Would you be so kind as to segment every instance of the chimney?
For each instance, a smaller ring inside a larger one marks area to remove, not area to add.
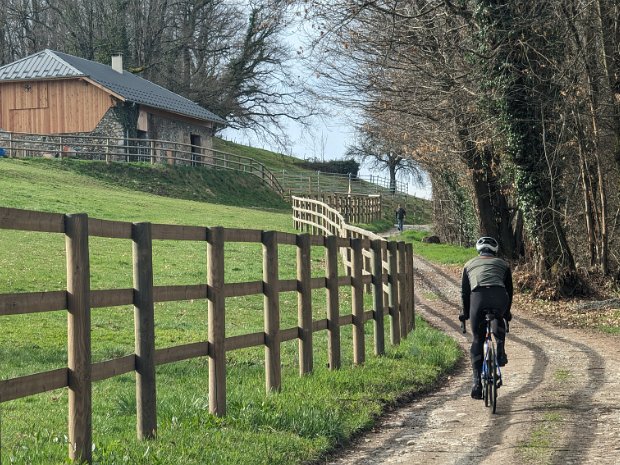
[[[122,54],[116,54],[118,55],[114,55],[111,57],[112,61],[112,69],[117,72],[121,74],[123,73],[123,58]]]

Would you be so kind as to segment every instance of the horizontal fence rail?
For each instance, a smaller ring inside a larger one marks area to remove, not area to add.
[[[386,195],[401,194],[408,194],[408,183],[400,181],[391,186],[390,179],[373,175],[365,175],[351,176],[346,174],[328,173],[319,171],[313,172],[292,172],[288,170],[282,170],[282,172],[277,174],[286,196],[315,194],[325,192],[332,193],[373,194],[382,194]]]
[[[335,235],[346,241],[356,239],[374,242],[379,241],[386,241],[383,237],[359,227],[348,224],[347,220],[341,212],[324,201],[335,202],[337,206],[339,201],[336,196],[320,196],[321,200],[310,198],[292,197],[294,228],[300,231],[306,231],[316,234]],[[410,262],[406,262],[402,265],[411,272],[405,285],[401,292],[413,295],[414,289],[412,245],[398,242],[398,247],[412,248],[407,254],[411,256]],[[371,251],[362,250],[362,274],[369,275],[376,273],[373,262],[374,256]],[[351,276],[353,264],[353,257],[351,248],[342,248],[341,253],[346,272]],[[396,262],[391,263],[389,259],[390,254],[397,255],[397,250],[390,252],[390,247],[394,247],[395,242],[388,244],[388,258],[383,257],[382,268],[389,273],[396,272],[391,266],[400,266]],[[406,312],[411,318],[403,323],[407,329],[403,330],[403,334],[414,329],[414,319],[415,311],[413,299],[410,301],[411,308]],[[397,295],[398,289],[396,289],[394,294],[385,294],[386,297]],[[366,291],[370,293],[370,285],[366,284]]]
[[[340,213],[345,223],[359,223],[366,224],[382,219],[382,196],[377,194],[373,195],[330,193],[321,193],[315,194],[304,195],[303,199],[308,199],[315,200],[327,205]],[[294,204],[296,199],[300,199],[302,197],[292,197]]]
[[[67,310],[68,322],[68,367],[0,381],[0,403],[62,388],[69,389],[69,456],[73,461],[92,462],[92,383],[131,372],[136,372],[136,393],[138,438],[156,437],[157,413],[155,366],[200,357],[209,357],[209,411],[218,416],[226,415],[226,351],[262,346],[265,350],[265,385],[268,392],[281,390],[280,343],[298,339],[300,375],[313,370],[313,333],[327,330],[329,367],[334,370],[340,368],[340,328],[345,325],[353,325],[353,358],[355,365],[364,363],[364,323],[374,320],[374,352],[378,355],[385,353],[384,316],[390,315],[390,341],[397,345],[413,328],[413,257],[411,245],[403,242],[388,242],[378,237],[342,237],[227,228],[119,222],[90,218],[85,214],[67,215],[6,208],[0,208],[0,229],[6,229],[64,234],[66,243],[67,291],[31,292],[0,294],[0,316]],[[207,283],[192,285],[153,286],[153,242],[157,240],[198,241],[205,243],[207,255]],[[154,349],[154,302],[207,299],[208,339],[166,348]],[[91,308],[134,305],[135,353],[103,362],[91,363]],[[90,290],[89,238],[93,236],[131,240],[133,248],[133,289]],[[224,276],[224,247],[229,242],[259,243],[263,251],[263,280],[254,282],[226,283]],[[264,331],[228,337],[225,332],[226,298],[255,294],[264,296]],[[280,329],[279,294],[296,290],[298,297],[298,326]],[[278,249],[280,245],[297,246],[297,279],[281,280],[278,275]],[[313,246],[325,249],[325,276],[310,277],[310,251]],[[325,287],[327,306],[325,318],[313,321],[311,291]],[[348,285],[352,291],[352,309],[350,314],[340,315],[339,289]],[[338,276],[338,250],[350,257],[348,276]],[[363,292],[365,287],[373,293],[373,309],[363,308]],[[327,234],[335,221],[326,221],[318,228]],[[338,214],[334,209],[326,217]]]
[[[86,135],[81,136],[69,135],[42,135],[19,133],[9,133],[0,131],[0,148],[4,149],[6,156],[16,158],[38,157],[51,158],[73,158],[111,162],[143,162],[156,164],[205,166],[248,173],[259,178],[267,186],[281,195],[285,193],[274,173],[263,164],[251,158],[236,155],[206,147],[162,140],[131,138],[120,138]]]

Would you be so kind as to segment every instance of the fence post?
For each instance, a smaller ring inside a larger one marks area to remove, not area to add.
[[[106,164],[110,164],[110,139],[108,138],[106,139],[105,156],[105,162]]]
[[[389,296],[389,309],[391,317],[391,340],[392,344],[400,344],[400,329],[398,283],[397,250],[397,243],[394,241],[390,241],[387,246],[388,264],[389,272],[388,276]]]
[[[13,132],[9,133],[9,144],[8,146],[9,158],[15,158],[16,156],[13,152]]]
[[[207,275],[208,297],[208,321],[209,363],[209,411],[216,416],[224,416],[226,412],[226,372],[225,349],[225,307],[224,284],[224,231],[222,227],[208,228],[207,239],[207,251],[208,271]]]
[[[326,236],[325,242],[326,248],[326,284],[328,344],[329,364],[330,369],[335,370],[340,368],[341,364],[340,334],[339,317],[339,297],[338,274],[338,237],[334,235]]]
[[[363,259],[363,270],[367,272],[368,274],[372,274],[372,258],[369,256],[364,256]],[[365,285],[365,292],[368,294],[372,292],[372,283],[370,283]]]
[[[297,269],[298,311],[298,324],[300,329],[299,352],[299,369],[300,375],[310,373],[313,369],[313,338],[312,305],[311,270],[311,255],[310,236],[307,234],[297,235]]]
[[[413,244],[408,243],[406,247],[407,253],[407,268],[409,272],[409,293],[410,297],[409,301],[410,307],[409,315],[410,315],[409,327],[409,331],[415,330],[415,295],[414,276],[413,253]]]
[[[155,438],[157,427],[155,365],[154,355],[155,351],[154,311],[153,290],[152,243],[151,223],[137,223],[132,226],[133,252],[134,315],[136,366],[136,397],[137,419],[137,434],[139,439]]]
[[[379,239],[371,240],[372,260],[372,272],[374,324],[375,354],[379,356],[384,354],[385,350],[384,325],[383,296],[383,277],[382,254],[381,246],[383,241]]]
[[[279,310],[279,288],[277,232],[273,231],[264,231],[262,234],[263,254],[263,277],[264,311],[265,353],[265,365],[266,387],[266,392],[276,391],[280,391],[281,385],[280,329]]]
[[[68,319],[68,351],[69,423],[68,427],[70,459],[79,462],[92,462],[92,394],[91,349],[90,278],[88,236],[88,216],[85,214],[65,215],[66,252],[67,256],[67,297]]]
[[[400,316],[400,330],[401,338],[406,338],[408,333],[409,320],[408,307],[408,300],[409,296],[407,290],[406,256],[405,255],[405,244],[402,240],[397,243],[397,253],[398,257],[397,261],[398,269],[398,285],[399,295],[398,304]]]
[[[362,246],[362,239],[356,238],[351,240],[352,256],[352,277],[351,281],[352,289],[352,303],[353,325],[353,361],[355,365],[363,364],[365,360],[364,320],[364,310],[363,306],[364,292],[362,278],[363,263]]]

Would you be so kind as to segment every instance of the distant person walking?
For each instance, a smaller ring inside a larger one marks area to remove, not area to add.
[[[401,233],[403,231],[404,223],[404,219],[406,215],[406,211],[405,210],[401,205],[402,204],[398,204],[398,207],[396,211],[396,217],[397,221],[398,229]]]

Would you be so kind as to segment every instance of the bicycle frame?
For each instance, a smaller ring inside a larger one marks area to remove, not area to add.
[[[481,379],[483,398],[487,408],[491,403],[492,412],[496,413],[497,390],[502,384],[502,375],[497,356],[497,342],[494,334],[492,330],[492,322],[497,318],[493,310],[487,310],[485,315],[486,323],[486,331],[483,346],[483,360],[481,372]],[[466,332],[465,322],[461,322],[461,330],[464,335]],[[509,326],[508,321],[504,320],[507,334],[509,331]]]
[[[502,385],[502,378],[501,369],[498,362],[497,355],[497,342],[492,330],[492,323],[496,318],[493,312],[486,313],[486,333],[483,348],[483,361],[481,373],[481,378],[483,393],[483,397],[485,401],[485,406],[491,405],[493,414],[496,412],[497,389]]]

